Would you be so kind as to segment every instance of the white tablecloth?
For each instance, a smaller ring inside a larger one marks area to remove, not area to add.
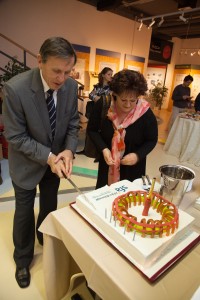
[[[170,131],[166,142],[164,148],[167,154],[173,155],[177,157],[178,158],[180,162],[187,162],[193,164],[197,166],[200,166],[200,121],[198,121],[182,118],[178,116],[175,121]]]
[[[104,300],[131,300],[156,300],[154,299],[171,300],[189,300],[200,285],[200,245],[197,246],[162,276],[156,282],[152,284],[143,277],[141,273],[137,270],[120,255],[107,243],[70,207],[66,207],[49,214],[39,229],[44,233],[44,246],[43,265],[46,290],[48,300],[57,300],[62,298],[68,290],[70,277],[72,273],[80,271],[74,264],[74,260],[85,276],[90,287]]]

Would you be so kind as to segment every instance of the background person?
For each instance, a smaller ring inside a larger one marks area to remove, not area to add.
[[[89,99],[90,99],[96,102],[97,101],[100,99],[101,95],[108,95],[110,91],[109,83],[111,82],[113,74],[113,70],[112,69],[108,67],[104,67],[100,73],[98,75],[98,83],[94,85],[94,87],[92,91],[91,91],[89,95]]]
[[[93,111],[94,103],[98,101],[102,96],[107,95],[110,93],[110,89],[109,85],[112,79],[113,71],[111,68],[107,67],[106,67],[102,69],[102,70],[98,75],[98,83],[94,85],[94,86],[93,90],[89,93],[89,99],[93,101],[94,102],[89,101],[87,104],[86,109],[86,117],[89,119],[91,112]]]
[[[95,102],[97,102],[102,96],[106,96],[110,93],[110,89],[109,85],[111,80],[112,80],[113,71],[111,68],[107,67],[106,67],[102,69],[102,70],[98,75],[98,83],[94,85],[94,87],[92,91],[91,91],[89,95],[89,99],[93,101],[87,101],[86,112],[85,116],[89,119],[90,115],[93,110]],[[85,152],[84,148],[83,150],[76,152],[76,154],[84,154]],[[98,158],[97,157],[94,161],[94,162],[98,162]]]
[[[172,114],[169,123],[169,128],[170,130],[175,120],[179,113],[186,111],[184,110],[191,107],[191,101],[192,97],[190,95],[191,91],[189,85],[193,82],[193,78],[191,75],[187,75],[184,79],[182,84],[176,86],[173,91],[172,96],[173,103]]]
[[[200,93],[199,93],[196,98],[194,103],[194,107],[196,112],[200,113]]]
[[[111,104],[108,113],[102,123],[101,118],[101,112],[103,103],[101,99],[95,104],[93,113],[91,115],[88,124],[88,133],[95,144],[100,153],[97,183],[95,188],[99,188],[112,183],[125,179],[132,181],[137,178],[139,178],[146,173],[146,156],[150,153],[157,143],[158,135],[157,121],[153,113],[149,107],[149,103],[140,97],[147,91],[147,83],[143,75],[135,71],[125,69],[115,74],[110,84],[110,90],[112,91],[111,100]]]
[[[77,107],[77,83],[69,77],[71,71],[76,62],[76,55],[74,49],[68,41],[61,37],[48,38],[42,45],[38,57],[38,68],[33,69],[16,76],[4,84],[3,112],[5,131],[5,135],[9,145],[8,157],[9,161],[9,169],[15,193],[16,203],[13,228],[14,254],[14,258],[16,265],[16,272],[15,276],[18,283],[21,288],[27,287],[30,283],[30,276],[29,267],[32,261],[34,253],[35,232],[34,203],[37,185],[39,185],[39,213],[36,228],[37,237],[40,244],[43,244],[43,236],[38,230],[39,226],[48,214],[57,208],[57,194],[61,177],[63,177],[62,172],[68,177],[70,176],[72,169],[73,158],[78,142],[79,117]],[[53,100],[52,105],[56,106],[56,128],[54,137],[51,129],[49,115],[46,101],[50,92],[49,89],[53,90]]]

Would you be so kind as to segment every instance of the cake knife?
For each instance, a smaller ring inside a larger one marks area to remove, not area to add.
[[[83,196],[86,201],[96,210],[96,207],[92,204],[94,203],[91,203],[89,199],[87,197],[78,187],[70,178],[66,178],[68,177],[62,172],[65,179],[67,179],[69,182],[81,196]]]
[[[149,185],[151,186],[151,184],[152,184],[148,175],[146,175],[146,179],[147,179]]]
[[[145,178],[145,176],[142,176],[142,180],[143,184],[142,188],[145,190],[149,190],[149,188],[146,183]]]

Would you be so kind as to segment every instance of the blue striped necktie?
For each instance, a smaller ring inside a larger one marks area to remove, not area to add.
[[[51,126],[52,136],[53,138],[55,134],[56,120],[56,109],[54,100],[53,95],[54,90],[50,89],[47,92],[48,96],[46,100],[48,110],[49,114],[50,124]]]

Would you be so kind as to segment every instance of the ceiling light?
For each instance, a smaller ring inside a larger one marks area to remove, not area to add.
[[[191,51],[191,56],[194,56],[196,53],[196,51],[192,52]]]
[[[150,24],[149,23],[148,29],[149,29],[155,24],[155,20],[153,18]]]
[[[159,27],[163,24],[164,20],[163,16],[158,24],[158,28]]]
[[[197,54],[200,56],[200,50],[198,50]]]
[[[143,25],[143,21],[141,20],[138,30],[139,31],[141,31]]]
[[[184,12],[183,14],[179,16],[179,19],[186,23],[187,22],[189,21],[184,17]]]

